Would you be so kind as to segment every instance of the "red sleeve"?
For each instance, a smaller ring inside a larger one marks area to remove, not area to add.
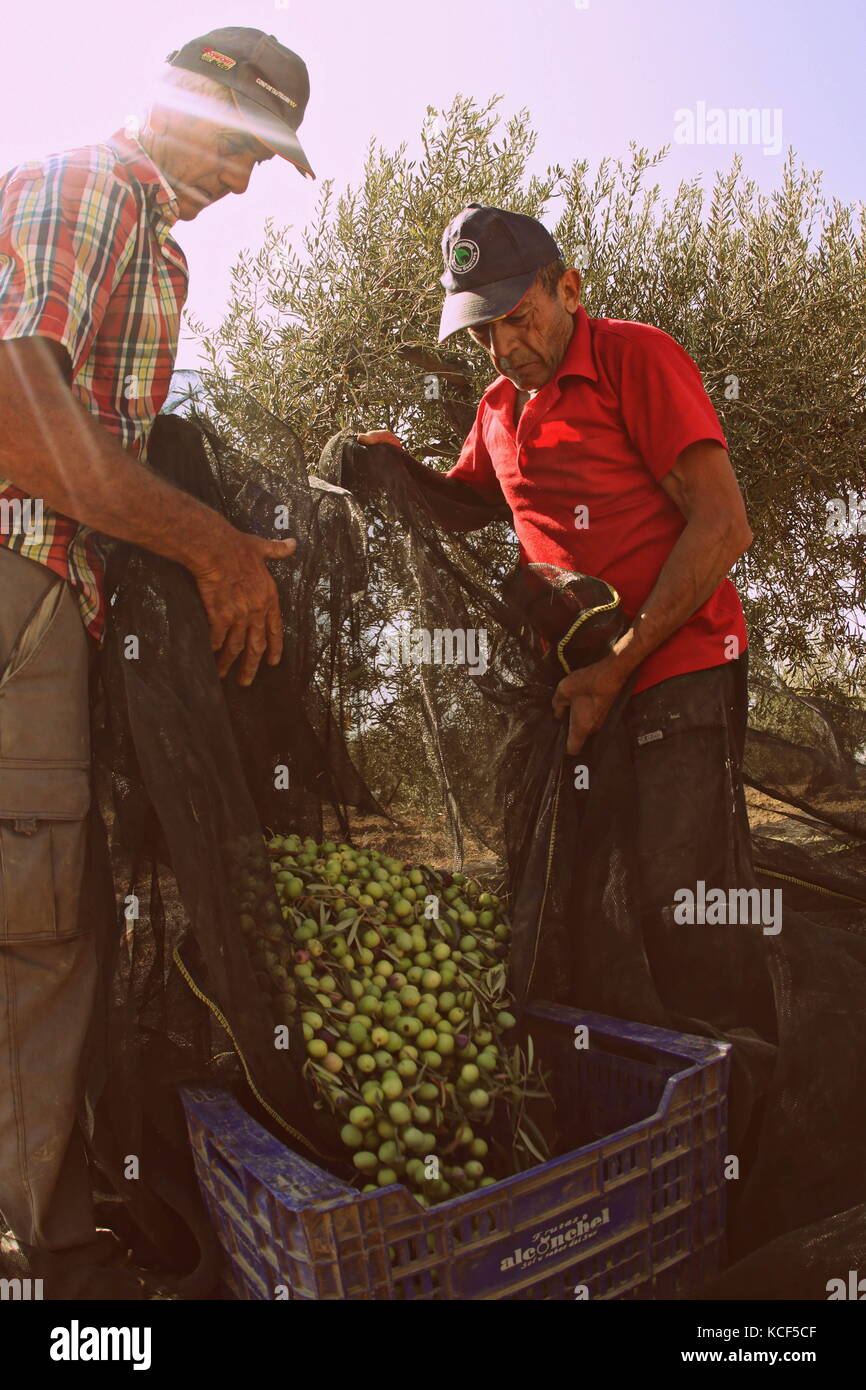
[[[484,443],[482,432],[482,420],[485,407],[481,401],[472,428],[465,442],[457,462],[445,475],[450,478],[455,478],[465,483],[483,498],[493,505],[505,502],[490,456]]]
[[[675,340],[660,330],[642,324],[643,331],[629,339],[622,356],[619,397],[622,416],[627,432],[651,473],[658,481],[668,473],[683,450],[699,441],[712,440],[727,448],[726,439],[695,362]]]

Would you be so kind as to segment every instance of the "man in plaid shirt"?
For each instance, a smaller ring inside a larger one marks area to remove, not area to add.
[[[281,656],[282,630],[276,587],[264,561],[289,557],[295,541],[268,542],[238,532],[216,513],[161,480],[146,468],[146,437],[168,393],[188,277],[186,261],[170,230],[228,193],[244,193],[254,166],[277,153],[313,178],[296,133],[310,93],[303,61],[262,31],[229,27],[192,41],[170,56],[163,94],[152,104],[138,138],[120,132],[107,142],[19,166],[0,180],[0,721],[0,1210],[12,1234],[3,1241],[4,1268],[43,1278],[46,1298],[142,1297],[141,1285],[128,1270],[99,1270],[104,1244],[96,1235],[85,1153],[75,1121],[81,1053],[92,1008],[95,979],[94,941],[78,910],[90,792],[88,664],[105,625],[103,534],[153,550],[190,569],[207,612],[220,675],[239,660],[238,680],[250,684],[264,655],[274,664]]]

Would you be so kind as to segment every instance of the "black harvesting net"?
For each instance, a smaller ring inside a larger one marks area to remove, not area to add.
[[[187,572],[144,551],[118,546],[113,558],[111,623],[100,667],[96,767],[112,862],[94,833],[88,907],[101,921],[103,988],[91,1046],[87,1119],[95,1161],[134,1226],[139,1250],[188,1273],[186,1289],[196,1294],[213,1278],[212,1248],[195,1188],[176,1088],[184,1080],[217,1078],[237,1088],[279,1134],[325,1166],[341,1161],[334,1123],[313,1106],[301,1073],[303,1045],[289,1014],[290,1049],[274,1050],[272,1016],[238,924],[253,900],[259,921],[278,916],[262,832],[300,833],[381,844],[408,860],[458,868],[469,862],[507,883],[513,930],[508,979],[516,999],[541,998],[729,1041],[733,1048],[730,1147],[741,1176],[729,1184],[731,1265],[704,1297],[826,1298],[826,1280],[863,1260],[866,1194],[866,714],[747,677],[746,658],[730,663],[713,716],[693,680],[678,706],[721,780],[685,804],[675,736],[658,742],[653,813],[711,821],[707,806],[718,799],[718,886],[782,892],[781,927],[676,924],[665,885],[689,880],[682,865],[655,866],[649,826],[637,824],[636,719],[626,691],[579,758],[589,773],[578,789],[563,724],[550,712],[560,638],[570,667],[590,662],[618,632],[622,617],[606,586],[591,577],[491,569],[473,533],[509,523],[507,514],[385,444],[366,448],[345,432],[329,442],[311,478],[292,433],[263,411],[256,422],[258,460],[239,455],[198,422],[160,416],[149,447],[152,465],[248,531],[300,541],[294,560],[275,569],[286,627],[285,657],[245,691],[217,677],[204,613]],[[130,1153],[141,1158],[139,1181],[125,1181],[123,1164]],[[749,804],[732,790],[742,760]]]

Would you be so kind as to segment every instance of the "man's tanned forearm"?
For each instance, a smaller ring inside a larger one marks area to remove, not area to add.
[[[647,656],[691,618],[708,600],[753,540],[742,496],[726,451],[715,441],[698,441],[682,452],[661,484],[685,518],[687,523],[660,571],[655,585],[635,616],[631,628],[616,645],[616,663],[625,676],[635,669]]]
[[[751,531],[742,531],[734,522],[729,529],[713,524],[691,523],[684,529],[659,573],[655,586],[635,617],[629,629],[615,645],[616,661],[626,675],[639,666],[645,658],[683,625],[712,595],[751,542]]]
[[[228,527],[223,518],[194,498],[165,482],[128,454],[71,393],[63,367],[69,365],[65,351],[51,340],[34,337],[0,342],[0,473],[32,497],[42,499],[49,507],[110,536],[145,547],[195,570],[217,551]]]

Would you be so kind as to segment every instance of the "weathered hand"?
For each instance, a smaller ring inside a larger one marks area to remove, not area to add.
[[[601,727],[625,680],[625,675],[608,658],[571,673],[560,681],[553,695],[553,713],[559,718],[569,709],[569,730],[567,748],[569,755],[578,753],[591,733],[595,732]]]
[[[283,634],[278,595],[275,583],[265,563],[265,559],[287,559],[297,547],[294,539],[276,541],[257,538],[227,526],[221,533],[219,549],[208,559],[191,568],[209,619],[212,645],[217,655],[217,667],[220,678],[225,676],[239,655],[243,654],[238,674],[238,683],[243,686],[251,684],[265,652],[269,664],[278,664],[282,654]]]
[[[391,431],[372,431],[357,435],[358,442],[365,445],[374,445],[382,443],[389,443],[401,449],[405,449],[402,443]]]

